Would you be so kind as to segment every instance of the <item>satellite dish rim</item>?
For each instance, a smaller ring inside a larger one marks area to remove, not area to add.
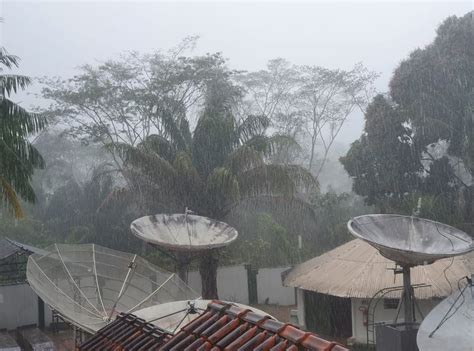
[[[466,254],[474,250],[474,243],[472,238],[462,230],[446,224],[436,221],[415,216],[402,215],[398,214],[368,214],[355,217],[351,219],[347,222],[347,228],[351,234],[377,248],[382,256],[394,261],[403,266],[415,266],[420,264],[414,264],[403,262],[398,262],[388,255],[384,254],[382,250],[403,252],[409,254],[414,254],[424,256],[426,257],[425,262],[430,264],[440,259],[452,257]],[[361,234],[353,228],[353,224],[356,223],[356,220],[362,218],[366,218],[369,217],[394,217],[414,219],[418,221],[431,223],[437,226],[453,229],[464,236],[471,242],[463,248],[459,248],[449,252],[430,253],[397,247],[393,246],[389,246],[385,243],[369,239]]]
[[[194,252],[203,251],[221,248],[228,246],[238,238],[238,231],[233,227],[225,222],[213,219],[209,217],[192,214],[174,213],[160,213],[152,215],[145,215],[134,220],[130,225],[130,230],[134,236],[146,242],[160,247],[170,251],[183,252]],[[223,242],[200,244],[186,244],[172,243],[161,240],[157,237],[151,237],[143,233],[138,227],[136,223],[143,220],[157,217],[158,216],[162,217],[166,216],[171,217],[186,216],[190,218],[198,219],[207,221],[211,223],[219,224],[223,225],[231,231],[233,235],[229,237]]]

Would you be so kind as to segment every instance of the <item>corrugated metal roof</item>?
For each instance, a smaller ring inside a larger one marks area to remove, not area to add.
[[[5,239],[8,240],[8,241],[19,248],[29,252],[32,253],[43,255],[47,255],[48,253],[48,251],[29,245],[18,242],[8,238]]]
[[[23,244],[7,238],[2,238],[0,241],[0,260],[7,258],[19,252],[37,253],[43,255],[48,253],[46,251],[29,245]]]
[[[284,279],[284,285],[340,297],[370,298],[383,288],[401,286],[403,282],[401,274],[394,275],[395,262],[385,258],[374,248],[369,244],[359,239],[355,239],[328,252],[294,267]],[[429,284],[429,287],[415,289],[415,296],[420,299],[429,299],[435,297],[444,297],[450,295],[457,287],[458,280],[466,275],[470,277],[473,257],[472,253],[462,256],[440,260],[430,265],[412,267],[411,274],[412,284]]]
[[[9,257],[13,255],[20,250],[17,246],[13,244],[6,239],[0,239],[0,260],[2,260]]]

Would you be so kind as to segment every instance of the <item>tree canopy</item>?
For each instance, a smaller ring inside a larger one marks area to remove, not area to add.
[[[459,18],[454,16],[447,19],[438,27],[436,39],[425,48],[415,50],[396,69],[390,83],[390,90],[387,98],[379,96],[374,99],[365,116],[366,123],[364,133],[352,146],[348,153],[341,161],[348,172],[354,179],[354,191],[364,196],[368,203],[377,203],[382,210],[397,210],[412,213],[421,211],[426,216],[449,222],[470,222],[473,215],[474,170],[473,166],[474,148],[473,106],[474,100],[474,36],[471,13]]]

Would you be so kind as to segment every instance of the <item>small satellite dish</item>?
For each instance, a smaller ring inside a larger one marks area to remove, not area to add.
[[[442,351],[446,350],[455,351],[473,351],[474,339],[474,287],[467,285],[463,290],[458,290],[438,304],[424,319],[419,328],[417,336],[417,344],[420,351]]]
[[[94,333],[114,319],[118,313],[123,312],[130,313],[148,306],[180,300],[197,298],[200,296],[186,285],[176,274],[165,271],[155,266],[137,255],[117,251],[92,244],[80,245],[72,245],[56,244],[46,249],[45,254],[34,254],[29,257],[27,265],[27,280],[36,294],[55,310],[64,320],[89,333]]]
[[[416,217],[391,214],[373,214],[356,217],[348,222],[348,229],[355,236],[367,242],[378,249],[382,255],[402,266],[412,266],[430,264],[439,259],[465,254],[474,249],[472,238],[462,231],[445,224]]]
[[[205,217],[185,213],[183,214],[160,214],[147,216],[136,219],[131,224],[131,229],[134,235],[147,242],[172,251],[181,251],[194,252],[218,248],[226,246],[232,242],[237,238],[238,234],[234,228],[223,222],[218,221]]]
[[[199,316],[207,307],[212,300],[202,300],[186,300],[167,303],[149,307],[136,311],[134,314],[139,317],[152,324],[173,334],[180,330],[180,328]],[[232,304],[244,309],[249,309],[256,313],[263,315],[269,315],[269,314],[253,307],[233,302],[228,303]]]

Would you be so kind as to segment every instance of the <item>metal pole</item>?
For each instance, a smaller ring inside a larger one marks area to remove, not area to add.
[[[409,324],[414,322],[413,311],[412,290],[411,283],[410,266],[403,266],[403,283],[404,289],[403,293],[404,313],[404,317],[405,323],[409,323]]]
[[[179,277],[182,280],[187,284],[188,284],[188,275],[189,261],[187,255],[184,253],[177,253],[176,256],[176,270]]]

